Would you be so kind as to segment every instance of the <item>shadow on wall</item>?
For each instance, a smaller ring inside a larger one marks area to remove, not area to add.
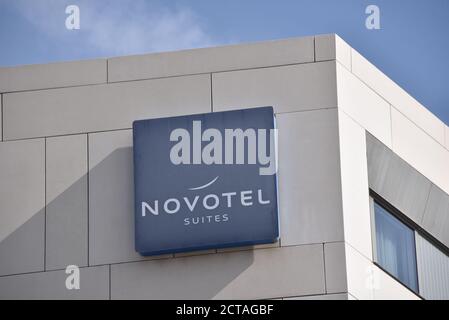
[[[90,266],[147,260],[151,260],[144,263],[120,264],[116,273],[112,272],[112,276],[120,277],[134,285],[127,288],[112,288],[124,299],[128,294],[134,298],[144,298],[209,299],[214,297],[252,264],[254,260],[253,250],[242,251],[237,254],[212,254],[173,258],[172,254],[157,258],[151,257],[141,257],[134,249],[134,215],[133,150],[131,146],[116,149],[89,171],[89,176],[85,175],[80,178],[48,204],[45,211],[41,209],[0,243],[0,276],[32,272],[44,271],[44,263],[46,271],[65,269],[66,265]],[[62,283],[46,286],[45,290],[54,290],[56,296]],[[0,295],[6,297],[11,289],[0,285]],[[39,292],[30,279],[30,291]],[[72,293],[77,296],[82,295],[82,288]],[[51,292],[45,292],[45,297],[51,296]],[[8,285],[14,285],[14,281],[8,281]],[[140,281],[138,277],[144,277],[145,281]]]

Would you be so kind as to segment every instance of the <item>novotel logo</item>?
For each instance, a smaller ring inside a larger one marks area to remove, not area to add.
[[[245,190],[238,192],[226,192],[219,194],[209,194],[202,196],[198,195],[191,197],[186,196],[181,199],[173,198],[166,199],[159,207],[159,200],[152,201],[152,204],[144,201],[141,202],[141,211],[142,217],[146,217],[147,211],[153,215],[158,216],[160,212],[160,208],[165,214],[175,214],[179,212],[195,212],[197,206],[201,206],[205,210],[213,212],[214,210],[221,209],[229,209],[236,205],[241,207],[242,209],[256,204],[261,205],[268,205],[272,202],[268,198],[264,200],[263,189],[259,189],[253,193],[253,190]],[[201,223],[215,223],[226,222],[230,219],[227,213],[220,215],[207,215],[200,217],[185,217],[183,222],[185,226],[194,225]],[[215,182],[218,177],[212,181]]]
[[[134,146],[135,198],[135,234],[136,250],[143,255],[148,255],[274,242],[279,235],[278,226],[276,172],[276,131],[273,111],[271,107],[249,109],[167,118],[135,121],[133,126]]]

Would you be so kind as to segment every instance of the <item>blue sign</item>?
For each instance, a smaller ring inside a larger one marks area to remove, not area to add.
[[[208,249],[252,245],[275,242],[279,236],[278,219],[276,164],[276,136],[275,121],[272,106],[250,109],[135,121],[133,125],[134,156],[135,206],[135,250],[143,255],[154,255]]]

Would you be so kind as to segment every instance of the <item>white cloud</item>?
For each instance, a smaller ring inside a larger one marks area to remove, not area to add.
[[[66,42],[70,32],[79,32],[79,37],[75,38],[76,42],[71,44],[79,51],[95,51],[102,55],[121,55],[209,46],[214,43],[201,24],[198,16],[189,8],[177,6],[170,7],[157,5],[150,1],[139,0],[101,1],[83,0],[73,1],[49,0],[37,1],[15,0],[14,5],[21,15],[27,19],[34,27],[39,29],[56,42]],[[78,5],[80,9],[80,30],[69,31],[65,29],[65,7],[72,4]]]

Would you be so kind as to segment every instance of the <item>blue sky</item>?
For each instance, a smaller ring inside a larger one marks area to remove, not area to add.
[[[234,0],[159,0],[0,0],[0,66],[5,66],[73,60],[171,50],[329,33],[337,33],[441,119],[449,125],[449,0]],[[65,7],[72,4],[79,5],[81,18],[80,30],[66,30],[65,25]],[[369,30],[365,28],[365,9],[370,3],[380,7],[381,30]]]

